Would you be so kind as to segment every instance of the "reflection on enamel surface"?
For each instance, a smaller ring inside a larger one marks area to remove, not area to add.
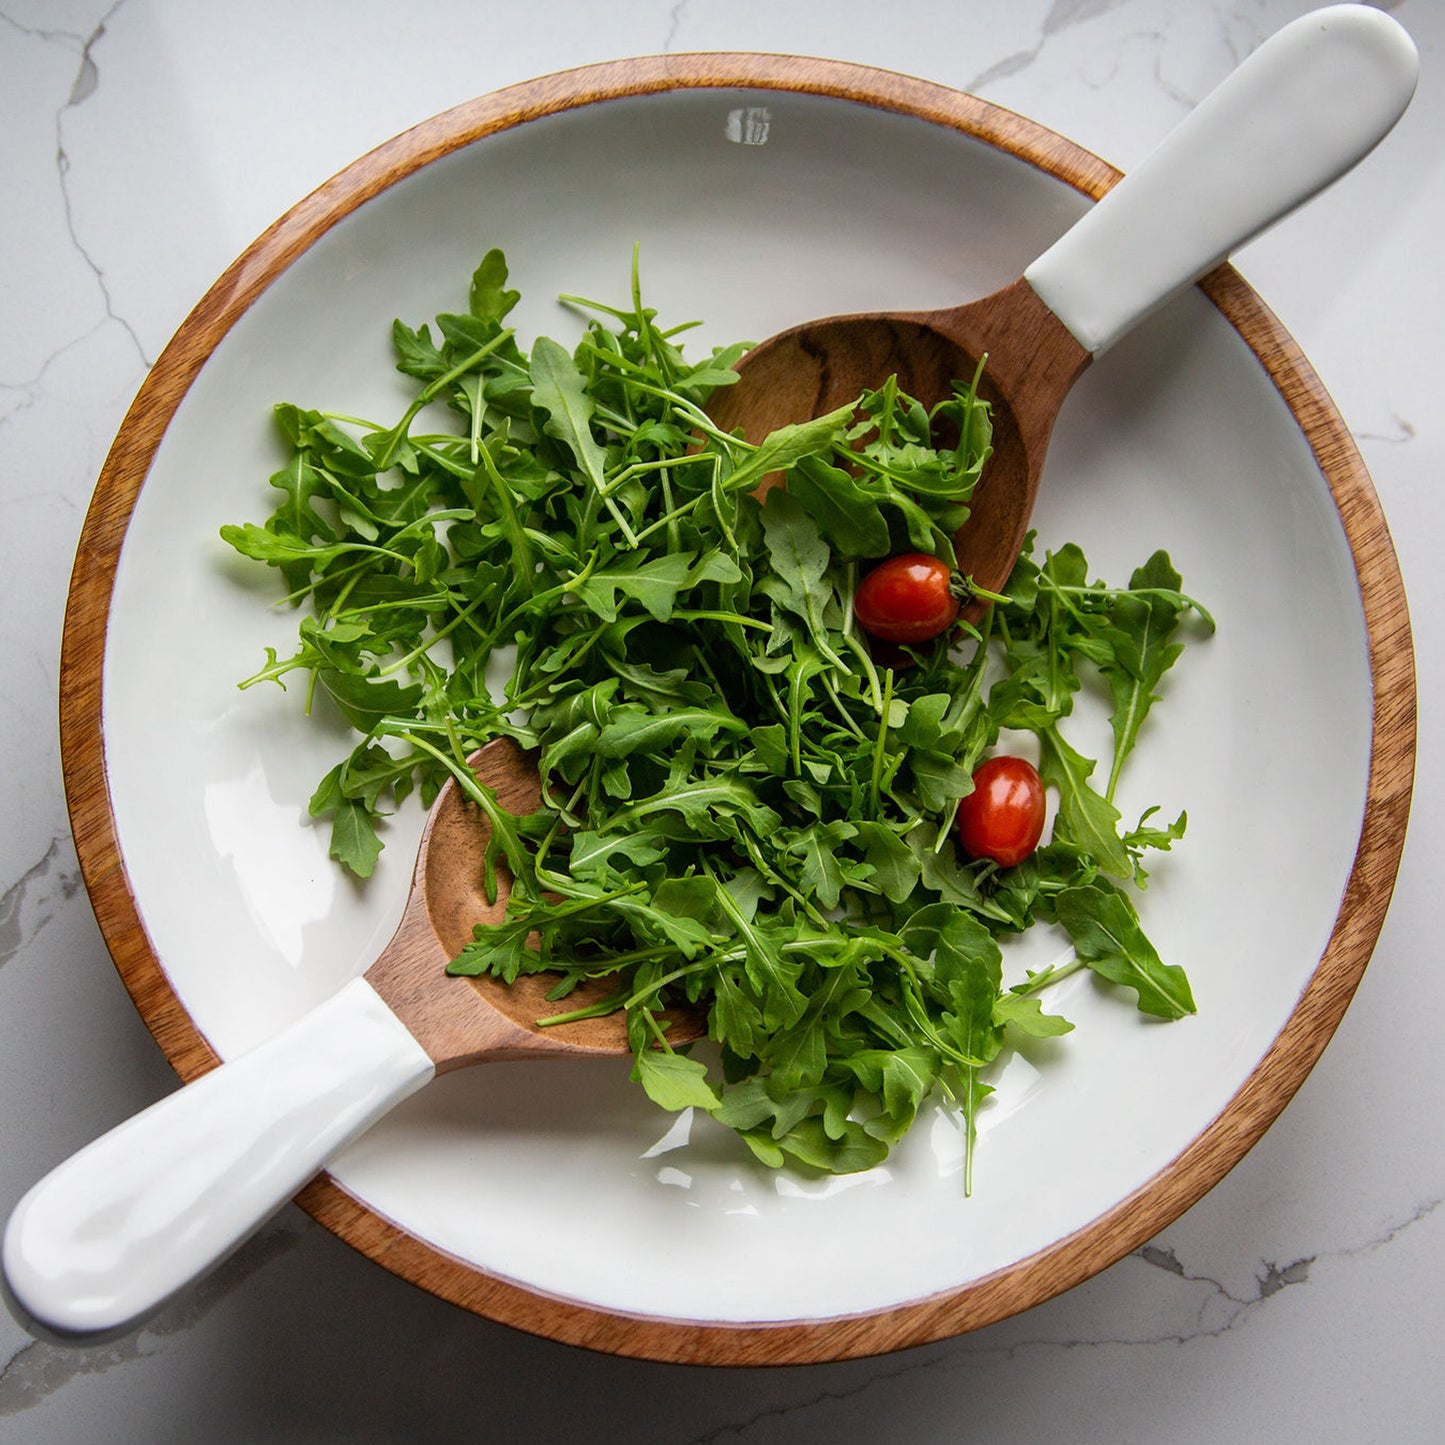
[[[659,1140],[643,1153],[641,1157],[645,1159],[657,1156],[687,1145],[690,1139],[694,1113],[693,1108],[687,1108],[679,1113]]]
[[[979,1111],[977,1126],[980,1135],[996,1127],[1018,1110],[1037,1090],[1042,1080],[1041,1071],[1019,1052],[1009,1055],[996,1075],[990,1079],[994,1092]]]
[[[772,1179],[774,1192],[779,1198],[818,1200],[829,1199],[858,1188],[881,1188],[891,1182],[893,1175],[888,1166],[879,1166],[862,1173],[826,1176],[815,1179],[809,1179],[783,1172],[776,1173]]]
[[[746,1199],[746,1190],[744,1182],[741,1178],[733,1178],[728,1185],[728,1191],[735,1194],[744,1196],[744,1202],[736,1205],[725,1205],[723,1213],[730,1215],[758,1215],[759,1211],[756,1205]]]
[[[962,1118],[955,1110],[934,1106],[933,1117],[927,1133],[928,1147],[935,1164],[939,1178],[949,1178],[962,1175],[965,1163],[966,1136]]]
[[[218,857],[229,864],[248,913],[260,935],[294,968],[302,967],[306,926],[328,916],[337,888],[337,874],[326,858],[322,831],[301,826],[294,805],[275,800],[258,760],[241,777],[210,782],[204,790],[205,822]]]

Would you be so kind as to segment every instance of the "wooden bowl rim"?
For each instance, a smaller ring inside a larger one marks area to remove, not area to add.
[[[1226,264],[1199,285],[1255,354],[1297,420],[1329,486],[1354,558],[1366,624],[1373,697],[1373,733],[1365,812],[1357,851],[1328,945],[1288,1021],[1226,1107],[1168,1166],[1102,1216],[1013,1266],[937,1294],[853,1316],[756,1323],[701,1322],[610,1312],[488,1273],[410,1235],[321,1174],[297,1199],[317,1221],[396,1274],[470,1311],[543,1337],[624,1356],[699,1364],[752,1365],[833,1361],[882,1353],[957,1335],[1003,1319],[1075,1286],[1146,1242],[1207,1192],[1258,1140],[1302,1083],[1337,1026],[1362,976],[1384,920],[1405,836],[1414,768],[1415,684],[1412,641],[1402,581],[1384,515],[1359,452],[1322,384],[1288,333],[1249,286]],[[718,52],[637,58],[581,67],[499,90],[428,119],[360,158],[293,207],[241,254],[192,310],[141,385],[102,469],[79,541],[65,618],[60,683],[62,766],[77,854],[102,934],[139,1012],[183,1081],[219,1062],[174,993],[145,932],[121,856],[106,774],[101,712],[104,642],[116,565],[133,507],[170,420],[215,346],[266,287],[332,226],[370,199],[437,158],[530,121],[604,101],[689,89],[777,90],[844,100],[953,129],[1016,157],[1097,200],[1120,178],[1115,167],[1037,123],[946,86],[866,66],[797,56]]]

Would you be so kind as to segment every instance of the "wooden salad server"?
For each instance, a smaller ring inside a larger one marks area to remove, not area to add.
[[[741,358],[738,383],[715,394],[709,409],[714,422],[756,444],[775,428],[829,413],[896,375],[901,389],[931,406],[974,375],[978,358],[987,357],[981,392],[993,406],[993,448],[956,546],[960,572],[991,592],[1004,586],[1024,542],[1055,417],[1073,384],[1089,362],[1161,303],[1203,275],[1238,247],[1344,174],[1388,133],[1412,99],[1418,75],[1418,54],[1409,36],[1390,16],[1364,4],[1322,8],[1289,24],[1258,48],[1139,165],[1010,285],[975,302],[946,310],[848,315],[809,322],[778,334]]]
[[[442,1072],[481,1061],[630,1054],[622,1014],[538,1028],[536,1020],[590,1000],[580,988],[563,1005],[546,1001],[547,975],[523,977],[516,984],[447,975],[445,966],[471,937],[473,924],[503,917],[507,878],[499,871],[497,898],[489,903],[483,891],[483,853],[491,833],[481,809],[451,779],[442,789],[427,820],[405,909],[395,935],[369,970],[283,1032],[190,1083],[87,1146],[36,1184],[15,1207],[3,1237],[3,1271],[15,1303],[39,1325],[64,1337],[110,1335],[141,1320],[228,1255],[336,1155],[386,1112]],[[536,808],[541,790],[533,760],[506,739],[489,744],[469,761],[507,812],[520,816]],[[696,1016],[673,1013],[669,1039],[692,1040],[704,1031]]]

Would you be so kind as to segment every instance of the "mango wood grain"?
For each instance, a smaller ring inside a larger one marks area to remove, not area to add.
[[[831,317],[794,327],[753,348],[739,364],[740,381],[715,395],[708,406],[714,421],[726,430],[737,430],[755,444],[780,427],[825,414],[852,402],[893,375],[902,391],[930,408],[952,396],[958,380],[973,377],[980,361],[987,360],[979,391],[992,409],[992,453],[971,502],[969,519],[953,541],[959,570],[987,592],[1004,588],[1025,540],[1055,420],[1071,387],[1093,358],[1022,278],[989,295],[960,307],[908,313],[870,313]]]
[[[1151,1181],[1091,1224],[1006,1270],[949,1291],[870,1314],[833,1319],[737,1324],[638,1317],[604,1311],[489,1274],[411,1236],[322,1175],[299,1198],[317,1220],[394,1273],[469,1310],[546,1337],[617,1354],[662,1360],[738,1365],[836,1360],[897,1349],[969,1331],[1035,1305],[1083,1281],[1145,1242],[1201,1197],[1259,1138],[1298,1088],[1332,1035],[1363,973],[1383,921],[1403,844],[1413,773],[1415,718],[1413,651],[1402,584],[1389,533],[1361,457],[1322,385],[1286,331],[1227,265],[1200,285],[1253,351],[1297,420],[1330,489],[1356,566],[1368,640],[1374,707],[1367,807],[1353,865],[1328,944],[1301,999],[1270,1048],[1220,1115]],[[183,1079],[195,1077],[217,1061],[171,989],[141,920],[119,849],[106,778],[101,720],[102,652],[116,564],[132,508],[166,427],[207,356],[249,305],[293,260],[359,205],[437,158],[475,141],[551,114],[618,98],[688,88],[745,87],[828,96],[921,119],[984,142],[1097,199],[1119,178],[1108,164],[1031,121],[944,87],[868,68],[792,57],[715,54],[656,57],[569,71],[495,93],[427,121],[355,163],[297,205],[256,241],[202,299],[160,358],[132,405],[102,472],[79,545],[66,618],[61,671],[61,737],[68,802],[81,866],[106,942],[143,1018]]]

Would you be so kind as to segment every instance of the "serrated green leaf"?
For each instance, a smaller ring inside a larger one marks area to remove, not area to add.
[[[738,491],[750,490],[757,486],[766,474],[790,468],[806,457],[827,453],[840,435],[852,413],[852,406],[846,406],[808,421],[783,427],[771,433],[745,461],[735,468],[728,480],[730,487]]]
[[[537,971],[541,960],[529,942],[533,929],[531,919],[524,917],[492,925],[478,925],[474,930],[474,936],[448,965],[448,974],[478,976],[491,973],[506,983],[513,983],[519,975]]]
[[[1133,873],[1133,862],[1118,833],[1120,815],[1114,805],[1091,787],[1088,781],[1096,765],[1076,751],[1052,725],[1040,734],[1043,744],[1040,773],[1045,783],[1057,788],[1060,802],[1053,837],[1072,843],[1096,859],[1100,868],[1112,877],[1126,879]]]
[[[1030,1037],[1041,1038],[1056,1037],[1071,1031],[1074,1025],[1061,1016],[1045,1014],[1038,998],[1005,992],[994,1001],[993,1022],[1000,1026],[1011,1025]]]
[[[343,798],[335,806],[328,851],[330,856],[360,878],[370,878],[382,849],[382,844],[372,823],[372,815],[363,803]]]
[[[469,292],[469,310],[480,321],[500,323],[520,299],[520,291],[504,289],[508,275],[508,268],[503,251],[494,248],[487,252],[473,274]]]
[[[1178,966],[1165,964],[1140,928],[1137,916],[1121,892],[1092,886],[1064,889],[1054,900],[1055,915],[1072,939],[1078,957],[1107,980],[1131,988],[1137,993],[1139,1011],[1161,1018],[1177,1019],[1197,1011],[1186,975]]]
[[[530,366],[533,400],[548,416],[546,431],[565,444],[592,485],[600,491],[605,488],[605,453],[593,435],[591,427],[595,409],[583,376],[569,353],[550,337],[538,337],[532,348]]]
[[[699,1061],[680,1053],[647,1048],[640,1051],[635,1057],[633,1077],[659,1107],[674,1112],[690,1108],[715,1109],[720,1101],[706,1079],[706,1067]]]
[[[858,846],[871,871],[867,881],[869,888],[878,890],[893,903],[901,903],[909,898],[920,879],[922,868],[919,855],[912,849],[896,827],[874,820],[865,820],[855,825]]]
[[[679,593],[688,583],[692,570],[691,554],[682,553],[658,557],[648,561],[632,560],[592,571],[575,593],[604,622],[616,621],[620,607],[619,596],[637,602],[658,622],[668,622],[677,603]]]
[[[403,715],[411,711],[422,696],[424,689],[421,684],[404,685],[390,678],[372,678],[339,671],[334,668],[322,668],[317,675],[322,686],[351,725],[361,732],[370,732],[383,718],[393,715]]]

